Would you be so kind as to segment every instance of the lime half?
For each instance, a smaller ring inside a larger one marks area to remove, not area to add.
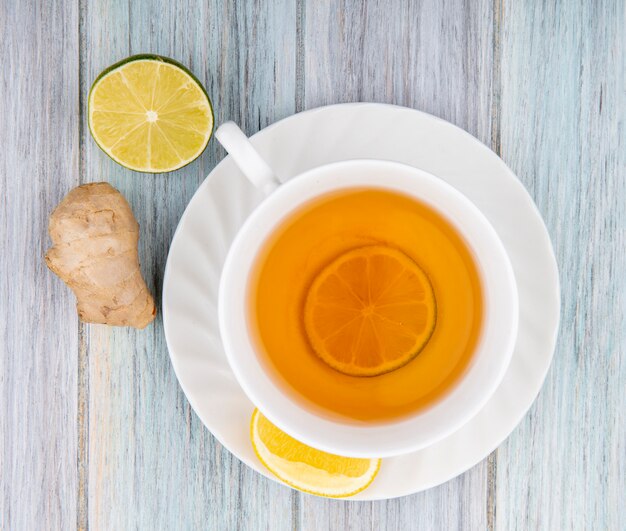
[[[91,88],[88,105],[89,127],[98,146],[115,161],[129,169],[141,172],[158,173],[176,170],[195,160],[205,149],[212,134],[214,121],[211,102],[201,83],[183,66],[171,59],[154,55],[135,55],[113,65],[99,75]]]

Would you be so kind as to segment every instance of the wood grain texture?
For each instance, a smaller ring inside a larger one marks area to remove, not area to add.
[[[545,385],[529,415],[498,451],[497,486],[497,529],[626,529],[626,165],[624,75],[626,4],[619,0],[602,2],[540,3],[506,2],[501,31],[502,58],[500,115],[502,156],[529,189],[545,219],[554,244],[561,275],[562,301],[562,327],[554,361]]]
[[[462,0],[414,2],[403,0],[355,2],[347,0],[333,0],[321,2],[306,2],[303,24],[304,82],[304,107],[310,108],[333,103],[368,101],[397,104],[420,109],[455,123],[489,145],[491,133],[491,89],[493,36],[492,3],[487,0],[468,2]]]
[[[0,88],[0,324],[0,529],[300,529],[304,530],[385,529],[626,529],[626,293],[626,162],[624,70],[626,6],[622,0],[559,2],[491,0],[364,0],[258,0],[246,2],[211,0],[89,0],[46,2],[0,2],[0,56],[3,60]],[[161,53],[187,64],[207,88],[215,107],[217,124],[232,118],[250,134],[291,113],[325,104],[352,101],[389,102],[425,110],[461,126],[498,152],[527,185],[548,225],[556,249],[562,280],[563,324],[554,364],[536,403],[512,436],[488,459],[460,477],[424,493],[385,502],[327,501],[289,490],[251,471],[217,443],[192,411],[177,382],[167,355],[161,317],[143,332],[78,324],[70,291],[46,269],[41,257],[47,246],[47,216],[64,194],[80,182],[109,181],[126,195],[141,226],[140,253],[143,272],[159,304],[164,265],[172,235],[184,208],[199,184],[224,154],[215,141],[192,165],[168,175],[143,175],[120,168],[95,146],[86,126],[86,97],[93,79],[108,65],[133,53]]]
[[[218,444],[193,413],[176,380],[168,357],[160,313],[155,323],[143,331],[91,326],[84,328],[87,340],[86,357],[87,445],[86,524],[96,529],[286,529],[292,526],[291,508],[296,494],[252,472]],[[226,2],[89,2],[82,6],[81,93],[86,94],[100,70],[131,54],[149,52],[169,56],[189,66],[206,87],[213,100],[216,123],[231,119],[243,124],[249,134],[295,111],[295,4],[291,0],[253,4]],[[214,141],[199,160],[177,172],[163,175],[142,175],[121,168],[96,147],[85,124],[87,103],[82,101],[83,182],[108,180],[127,197],[141,226],[140,259],[147,282],[160,304],[163,273],[170,241],[183,210],[205,175],[224,156]]]
[[[48,246],[47,219],[54,206],[77,181],[78,126],[78,12],[76,6],[46,3],[41,6],[3,1],[0,5],[0,57],[2,61],[0,74],[0,203],[0,529],[15,530],[34,528],[71,529],[76,525],[77,474],[76,461],[77,319],[72,297],[64,285],[47,270],[43,257]]]

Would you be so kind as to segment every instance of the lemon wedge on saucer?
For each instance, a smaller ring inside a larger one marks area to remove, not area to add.
[[[250,432],[252,444],[259,459],[274,475],[287,484],[299,490],[315,495],[336,498],[351,496],[362,491],[370,485],[379,471],[381,459],[350,458],[338,456],[318,450],[299,442],[285,433],[275,426],[256,409],[252,415]]]

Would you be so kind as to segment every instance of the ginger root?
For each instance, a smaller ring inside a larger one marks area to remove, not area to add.
[[[155,319],[156,306],[143,278],[139,266],[138,252],[139,226],[127,202],[120,192],[107,183],[93,183],[80,186],[70,191],[50,216],[49,232],[53,245],[45,255],[47,266],[72,289],[77,299],[77,309],[80,319],[85,322],[144,328]]]

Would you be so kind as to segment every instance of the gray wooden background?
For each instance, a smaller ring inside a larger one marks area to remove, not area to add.
[[[625,1],[424,0],[255,0],[1,0],[0,5],[0,471],[0,528],[10,530],[53,529],[248,529],[253,530],[438,529],[593,529],[626,530],[626,276]],[[527,186],[546,221],[556,252],[562,279],[562,328],[553,365],[537,402],[510,438],[489,458],[460,477],[430,491],[387,502],[361,503],[318,499],[289,490],[254,473],[221,447],[195,416],[180,389],[168,359],[161,321],[143,331],[83,325],[77,321],[72,294],[45,266],[47,216],[68,190],[80,183],[107,179],[127,196],[142,228],[140,260],[150,287],[159,299],[168,246],[179,218],[196,187],[225,153],[214,141],[196,163],[167,176],[134,174],[112,163],[95,145],[85,124],[88,87],[102,69],[125,56],[142,52],[164,53],[188,65],[205,85],[214,102],[217,124],[232,118],[250,133],[295,112],[330,103],[354,101],[390,102],[427,111],[465,128],[498,153]]]

